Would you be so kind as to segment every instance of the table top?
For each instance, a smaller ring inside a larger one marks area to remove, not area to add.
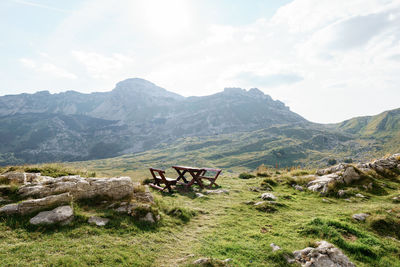
[[[172,166],[172,168],[182,170],[186,170],[199,171],[204,170],[204,168],[200,168],[187,166],[180,166],[174,165],[176,166]]]

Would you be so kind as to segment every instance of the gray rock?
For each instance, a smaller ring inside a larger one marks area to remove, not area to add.
[[[205,197],[205,195],[201,193],[198,192],[194,194],[197,196],[195,197],[200,198]]]
[[[158,221],[158,217],[157,219],[153,214],[154,213],[148,212],[145,217],[138,219],[141,221],[153,224],[157,222],[155,221]]]
[[[346,195],[346,191],[342,189],[340,190],[339,190],[337,194],[338,194],[339,197],[344,197]]]
[[[217,266],[229,266],[228,263],[232,261],[232,259],[218,260],[219,259],[205,258],[200,258],[193,262],[194,265],[207,266],[214,266],[215,263],[220,264]]]
[[[353,168],[355,167],[349,166],[345,169],[345,170],[342,176],[345,183],[348,184],[349,184],[355,181],[360,179],[361,177],[359,173]]]
[[[108,224],[109,220],[108,218],[104,218],[95,216],[91,216],[88,220],[89,225],[90,224],[94,224],[98,226],[106,226],[104,225]]]
[[[360,214],[355,214],[351,217],[354,219],[358,221],[365,221],[368,216],[370,216],[369,214],[363,213],[358,213]]]
[[[296,184],[296,185],[293,186],[295,190],[302,191],[304,191],[304,188],[301,186]]]
[[[359,198],[365,198],[365,196],[359,193],[358,192],[355,196]]]
[[[315,192],[319,192],[322,194],[326,194],[328,191],[329,190],[328,185],[333,182],[341,182],[343,181],[339,175],[334,173],[330,174],[318,177],[314,180],[309,182],[307,185],[307,189]]]
[[[17,204],[9,204],[4,206],[0,208],[0,214],[19,214],[23,215],[33,213],[42,210],[65,204],[69,204],[72,200],[71,194],[67,193],[63,193],[63,194],[45,197],[46,198],[27,200],[23,201]]]
[[[349,267],[356,267],[339,249],[335,247],[331,244],[325,241],[321,241],[316,243],[319,246],[315,248],[308,247],[302,250],[293,252],[296,261],[304,267]]]
[[[39,225],[43,224],[46,225],[51,224],[60,223],[64,225],[69,223],[72,221],[73,217],[73,209],[69,206],[61,206],[59,207],[54,209],[50,211],[45,211],[41,212],[34,217],[30,219],[30,223],[34,225]]]
[[[215,190],[207,190],[203,193],[208,194],[229,194],[229,190],[225,189],[217,189]]]
[[[331,167],[329,167],[325,169],[320,169],[316,171],[316,174],[320,176],[327,175],[327,174],[336,173],[342,171],[344,171],[348,165],[342,163]]]
[[[263,193],[261,196],[262,199],[265,200],[277,200],[277,198],[274,194],[270,193]]]
[[[20,194],[24,197],[41,197],[63,193],[70,192],[74,199],[88,199],[96,197],[104,197],[116,200],[131,196],[133,193],[133,181],[128,177],[106,178],[84,178],[77,175],[73,176],[67,176],[56,178],[46,182],[35,184],[28,184],[21,187],[18,192]]]
[[[282,248],[277,245],[273,243],[271,243],[270,246],[271,247],[273,252],[274,252],[281,249]]]

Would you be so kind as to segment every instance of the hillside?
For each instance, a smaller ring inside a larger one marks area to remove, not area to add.
[[[0,136],[3,141],[0,147],[1,164],[7,164],[27,162],[65,161],[84,160],[109,157],[152,149],[163,143],[169,144],[180,138],[192,136],[211,136],[221,134],[245,132],[266,128],[274,125],[297,124],[307,124],[308,122],[300,116],[290,111],[282,102],[273,100],[259,90],[254,88],[247,91],[239,88],[226,88],[223,92],[203,97],[183,97],[159,87],[150,82],[140,79],[128,79],[121,82],[110,92],[86,94],[70,91],[64,93],[54,94],[43,92],[32,94],[11,95],[0,97]]]

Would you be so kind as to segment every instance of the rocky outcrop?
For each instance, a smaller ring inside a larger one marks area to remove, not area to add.
[[[72,195],[69,193],[63,193],[63,194],[48,196],[44,198],[28,200],[23,201],[19,203],[9,204],[4,206],[0,208],[0,215],[6,215],[17,214],[24,215],[33,213],[39,211],[44,210],[65,204],[69,204],[72,200]]]
[[[63,225],[65,225],[69,223],[73,220],[73,211],[72,207],[68,205],[69,206],[61,206],[54,209],[50,211],[45,211],[41,212],[34,217],[30,219],[30,223],[34,225],[46,225],[59,223]]]
[[[277,200],[277,198],[274,194],[270,193],[263,193],[261,196],[262,199],[265,200]]]
[[[36,173],[16,172],[9,172],[2,174],[2,178],[7,180],[11,184],[20,184],[25,185],[23,184],[39,183],[47,181],[54,179],[54,178],[47,176],[43,176],[42,177],[40,173]]]
[[[348,164],[340,164],[324,169],[317,170],[316,173],[315,179],[307,184],[307,189],[312,191],[319,192],[322,194],[326,194],[329,190],[329,184],[334,183],[341,183],[350,184],[360,179],[364,176],[367,176],[369,171],[375,171],[381,173],[386,171],[399,172],[400,170],[400,154],[394,154],[394,155],[381,159],[375,160],[369,163],[360,163],[355,166]]]
[[[200,258],[195,261],[192,263],[196,266],[230,266],[230,261],[231,263],[232,259],[227,259],[223,260],[208,258]]]
[[[317,247],[316,248],[308,247],[302,250],[292,252],[296,261],[302,265],[300,266],[307,267],[325,267],[329,266],[336,267],[356,267],[341,251],[333,245],[325,241],[321,241],[316,243]]]
[[[23,197],[43,197],[68,192],[76,199],[88,199],[96,197],[101,197],[118,200],[127,197],[132,196],[133,192],[133,183],[129,177],[103,178],[84,178],[77,175],[73,176],[67,176],[56,178],[42,182],[23,185],[17,192]]]

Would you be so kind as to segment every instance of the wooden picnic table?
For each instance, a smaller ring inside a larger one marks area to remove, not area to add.
[[[176,166],[172,166],[177,172],[179,176],[178,176],[177,180],[179,181],[181,178],[184,182],[183,184],[188,188],[194,184],[195,183],[196,183],[202,188],[204,188],[204,186],[200,178],[200,176],[204,173],[205,169],[204,168],[200,168],[185,166],[178,166],[174,165]],[[183,176],[187,173],[189,173],[192,177],[193,178],[189,181],[187,181],[185,176]]]

